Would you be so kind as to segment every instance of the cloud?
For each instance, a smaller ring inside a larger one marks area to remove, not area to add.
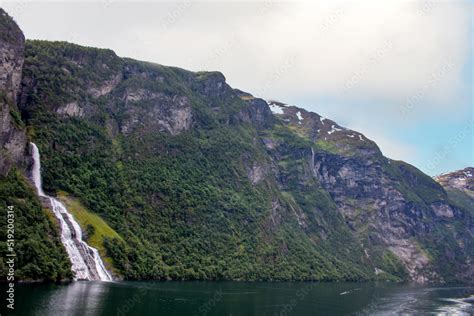
[[[253,2],[223,3],[186,1],[178,3],[107,3],[19,5],[9,4],[14,14],[17,10],[28,37],[71,39],[84,44],[115,49],[118,54],[198,70],[210,69],[223,71],[231,83],[250,91],[261,90],[284,61],[293,58],[293,63],[279,79],[271,81],[273,89],[266,89],[264,97],[311,95],[329,95],[341,100],[381,99],[400,104],[420,94],[434,106],[444,104],[464,86],[459,76],[470,57],[470,11],[468,2],[391,1],[329,2]],[[429,85],[440,69],[446,69],[436,80],[435,88]],[[48,19],[37,18],[48,15]]]
[[[167,21],[167,14],[153,22],[146,19],[129,25],[125,38],[133,40],[118,49],[119,53],[195,70],[221,70],[231,84],[265,98],[275,98],[290,102],[303,96],[328,97],[340,103],[367,102],[378,101],[380,106],[374,110],[380,114],[390,113],[400,119],[415,122],[427,114],[445,116],[445,110],[456,102],[465,109],[467,102],[459,102],[459,98],[470,99],[470,87],[463,79],[462,74],[470,60],[470,17],[466,2],[443,2],[393,1],[383,2],[364,1],[360,2],[336,2],[272,3],[266,6],[261,3],[193,3],[181,10],[171,7],[168,12],[178,12],[163,29],[163,21]]]

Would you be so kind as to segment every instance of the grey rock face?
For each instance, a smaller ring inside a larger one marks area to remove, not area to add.
[[[82,117],[84,114],[83,108],[79,106],[77,102],[72,102],[60,107],[55,111],[59,114],[74,117]]]
[[[232,90],[226,83],[225,78],[223,74],[219,72],[202,72],[196,74],[191,83],[192,88],[203,95],[209,97],[220,97],[224,95],[229,91]]]
[[[121,126],[121,132],[127,135],[136,130],[142,129],[147,131],[162,132],[167,132],[172,135],[176,135],[191,128],[193,121],[193,116],[189,98],[182,96],[168,96],[162,93],[154,93],[140,88],[139,90],[127,92],[125,99],[127,102],[127,107],[125,111],[125,118]],[[147,101],[147,107],[135,105],[133,104],[139,101]]]
[[[467,192],[467,193],[474,192],[474,167],[467,167],[467,168],[449,173],[444,174],[434,177],[434,180],[441,184],[443,187],[447,188],[456,189]]]
[[[10,110],[9,105],[0,101],[1,110],[0,115],[0,142],[1,146],[0,153],[0,174],[6,174],[14,164],[20,166],[24,159],[27,140],[24,130],[14,125],[13,120],[10,114]]]
[[[377,275],[384,273],[383,260],[373,259],[385,256],[388,250],[403,266],[410,280],[421,283],[433,281],[442,281],[448,268],[440,268],[445,260],[462,268],[450,271],[460,279],[472,276],[469,251],[472,244],[472,235],[469,215],[451,204],[446,194],[438,184],[412,166],[385,158],[374,143],[359,133],[346,129],[327,119],[293,106],[288,106],[272,100],[269,104],[277,121],[313,141],[304,148],[295,148],[282,142],[277,138],[266,136],[262,138],[262,143],[274,159],[275,165],[274,171],[282,189],[287,190],[296,184],[296,191],[313,192],[323,190],[329,193],[331,199],[355,238],[362,244],[367,259]],[[470,170],[464,170],[457,175],[455,180],[448,180],[454,185],[468,187]],[[295,215],[301,228],[310,225],[310,217],[303,216],[295,210]],[[465,233],[460,235],[452,227],[453,223],[464,227]],[[324,230],[329,226],[322,221],[320,237],[328,233]],[[436,258],[427,250],[435,248],[438,253],[444,254]],[[292,166],[290,171],[286,170],[288,166]],[[434,239],[434,234],[440,234]],[[453,243],[448,246],[448,240]]]
[[[321,184],[331,195],[348,224],[356,235],[363,236],[363,231],[368,229],[369,234],[361,240],[367,248],[371,248],[378,245],[390,249],[405,265],[412,280],[419,282],[425,282],[437,276],[432,270],[427,256],[417,248],[411,239],[418,233],[426,229],[422,224],[423,216],[423,211],[411,205],[384,172],[381,163],[364,160],[357,158],[343,158],[337,155],[329,155],[320,153],[313,156],[313,173]],[[443,204],[442,208],[450,207]]]
[[[262,181],[266,175],[267,171],[266,172],[265,167],[257,162],[253,162],[252,166],[248,168],[248,177],[252,184],[255,185]]]
[[[113,89],[117,87],[117,85],[121,82],[122,78],[121,74],[118,74],[109,80],[105,81],[102,85],[89,87],[88,91],[92,96],[92,97],[96,98],[109,94]]]
[[[431,207],[436,215],[436,216],[443,217],[451,218],[454,217],[454,213],[453,209],[449,205],[438,203],[434,204],[432,204]]]
[[[237,122],[243,122],[255,124],[254,125],[259,128],[266,128],[270,126],[273,122],[273,117],[270,109],[267,103],[263,99],[253,98],[248,102],[248,106],[242,109],[233,119]]]
[[[449,221],[464,221],[465,228],[469,229],[467,214],[450,205],[447,197],[441,188],[420,172],[407,171],[405,165],[393,162],[391,167],[381,157],[368,160],[360,156],[346,157],[324,153],[316,153],[312,157],[313,172],[318,181],[331,195],[345,219],[347,224],[370,252],[378,247],[389,249],[404,265],[411,280],[422,283],[444,279],[436,269],[439,262],[435,262],[426,250],[428,246],[422,241],[432,238],[433,231],[441,231],[445,238],[451,238],[458,243],[456,252],[464,253],[464,261],[457,262],[457,264],[469,266],[469,254],[463,245],[471,243],[472,232],[466,231],[466,235],[459,235],[451,230]],[[402,171],[396,180],[387,172],[394,165]],[[435,239],[430,242],[449,251],[444,241]],[[428,194],[433,195],[434,202],[424,200]],[[469,270],[463,271],[457,271],[460,279],[465,272],[469,276]],[[423,192],[418,198],[415,192]],[[448,260],[443,257],[437,260]]]
[[[24,37],[21,31],[13,20],[0,8],[0,105],[1,109],[0,114],[0,174],[6,174],[14,164],[20,165],[24,158],[26,143],[26,135],[24,130],[21,125],[20,115],[16,104],[18,95],[24,58],[23,54],[24,50]],[[16,117],[13,117],[13,112]]]
[[[0,90],[4,92],[9,99],[16,103],[19,90],[19,86],[21,81],[21,73],[24,60],[23,54],[24,50],[24,43],[25,39],[23,34],[14,21],[8,16],[6,12],[0,9],[0,86]]]
[[[406,239],[396,239],[389,245],[389,249],[403,262],[408,271],[411,280],[418,283],[424,283],[435,280],[440,279],[436,272],[432,271],[432,268],[430,268],[430,261],[427,255],[420,248],[416,243],[410,240]]]

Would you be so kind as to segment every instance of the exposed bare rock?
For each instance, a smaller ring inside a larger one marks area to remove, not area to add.
[[[133,100],[144,100],[145,96],[148,96],[149,105],[147,107],[130,105],[126,111],[127,117],[121,125],[121,132],[127,135],[133,131],[143,129],[158,132],[167,132],[172,135],[176,135],[190,128],[193,123],[193,116],[189,98],[181,96],[175,96],[171,97],[161,93],[156,94],[147,92],[142,89],[131,95]]]
[[[21,75],[24,58],[23,54],[24,50],[24,35],[13,20],[8,16],[6,12],[0,9],[0,66],[0,90],[4,92],[9,99],[16,103],[19,87],[21,80]]]
[[[454,217],[454,213],[453,208],[446,204],[436,203],[437,204],[432,204],[431,207],[437,216],[441,217],[445,217],[450,218]]]
[[[6,174],[10,169],[12,165],[20,165],[25,157],[25,149],[27,140],[25,132],[21,125],[20,115],[16,104],[18,95],[24,58],[23,54],[24,50],[24,37],[21,31],[13,20],[0,8],[0,109],[0,174]]]
[[[97,87],[89,87],[88,92],[95,98],[97,98],[110,93],[121,81],[122,80],[122,76],[121,74],[117,74],[111,79],[106,81],[101,85]]]
[[[253,166],[249,169],[248,174],[248,176],[252,184],[254,185],[258,183],[263,179],[265,175],[265,171],[263,166],[256,162],[254,162]]]
[[[144,100],[149,100],[159,98],[165,96],[161,93],[156,93],[146,89],[140,88],[137,88],[133,89],[126,89],[123,98],[127,103],[130,102],[136,102]]]
[[[194,78],[191,85],[194,90],[199,93],[205,96],[210,97],[220,97],[232,90],[227,84],[225,78],[223,74],[219,72],[198,72]]]
[[[55,111],[59,114],[62,115],[66,115],[72,117],[83,117],[84,113],[83,108],[79,106],[77,102],[72,102],[60,107]]]
[[[238,114],[233,117],[233,120],[237,122],[243,122],[250,123],[259,128],[263,128],[271,126],[273,122],[273,117],[270,109],[267,103],[263,99],[253,98],[248,100],[248,106],[244,107]]]
[[[24,130],[13,123],[13,119],[10,114],[10,108],[8,104],[0,101],[1,110],[0,115],[0,139],[1,143],[0,154],[0,174],[7,174],[12,165],[21,165],[25,158],[25,151],[27,140]]]
[[[474,167],[469,167],[464,169],[444,174],[435,177],[433,178],[445,188],[457,189],[462,191],[469,192],[470,191],[474,193]]]
[[[418,283],[425,283],[434,280],[438,279],[437,274],[431,270],[430,265],[430,261],[428,257],[415,242],[408,240],[402,240],[404,239],[395,241],[389,248],[405,265],[412,280]]]
[[[277,146],[276,142],[273,139],[269,138],[262,138],[262,141],[267,149],[272,150],[276,148]]]
[[[470,262],[469,249],[471,234],[457,235],[448,222],[460,220],[464,216],[468,228],[469,217],[451,205],[445,193],[439,185],[415,168],[405,163],[386,159],[374,143],[359,133],[345,129],[331,121],[293,106],[287,106],[275,100],[268,103],[274,115],[280,122],[299,134],[316,142],[306,148],[289,146],[278,137],[265,136],[261,139],[268,152],[272,155],[276,168],[272,168],[282,188],[287,190],[291,184],[293,195],[299,192],[314,192],[323,189],[328,192],[337,209],[344,218],[346,224],[365,249],[365,256],[374,266],[375,274],[388,273],[398,273],[392,268],[400,263],[406,271],[408,279],[421,283],[425,282],[442,281],[445,270],[439,270],[440,261],[449,260],[461,267],[468,267]],[[288,206],[302,229],[311,221],[311,217],[303,216],[297,204]],[[329,226],[316,211],[315,216],[322,232]],[[472,274],[472,269],[462,269],[454,273],[461,279]],[[440,256],[436,258],[427,250],[431,248],[443,249]],[[455,240],[460,246],[454,250],[450,250],[446,240]],[[434,231],[445,239],[432,240]],[[464,255],[463,260],[455,259],[455,253]],[[307,161],[306,165],[295,161]],[[394,260],[384,259],[393,256]],[[392,262],[386,266],[386,260]],[[306,198],[301,194],[300,199]]]

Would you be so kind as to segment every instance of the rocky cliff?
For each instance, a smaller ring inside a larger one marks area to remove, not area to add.
[[[1,109],[0,116],[0,174],[6,174],[13,165],[18,165],[23,164],[25,155],[26,139],[24,128],[17,105],[17,99],[19,92],[22,70],[24,59],[24,38],[23,34],[14,21],[0,8],[0,105]]]
[[[112,51],[80,46],[64,42],[26,41],[21,92],[18,101],[21,117],[42,154],[44,188],[50,195],[65,191],[79,200],[88,211],[100,216],[116,233],[112,236],[100,235],[101,253],[110,259],[117,274],[129,279],[343,280],[467,281],[473,277],[472,258],[474,252],[473,204],[460,201],[435,181],[409,164],[384,157],[375,143],[358,132],[347,129],[320,115],[275,101],[266,101],[230,86],[220,72],[196,72],[118,57]],[[93,222],[88,228],[88,238],[99,238]]]
[[[434,180],[441,184],[446,190],[458,190],[462,191],[471,196],[473,196],[474,190],[474,168],[468,166],[467,168],[453,172],[447,173],[434,177]]]
[[[52,215],[43,209],[34,189],[27,179],[30,162],[26,126],[22,119],[18,105],[21,88],[22,73],[25,53],[25,40],[23,34],[14,21],[0,7],[0,166],[0,215],[3,219],[7,219],[7,209],[13,210],[14,220],[14,238],[7,234],[7,220],[0,221],[0,270],[1,280],[5,280],[10,267],[6,262],[7,254],[15,253],[15,280],[58,280],[71,278],[70,264],[61,243],[56,222],[52,219]],[[7,236],[9,241],[7,246]]]
[[[454,205],[442,187],[414,167],[400,161],[394,161],[384,157],[376,145],[360,133],[346,129],[327,119],[299,108],[286,106],[276,102],[271,102],[270,107],[282,123],[309,141],[308,147],[299,151],[287,151],[286,144],[274,140],[270,141],[269,152],[280,165],[278,172],[298,179],[294,195],[323,188],[328,193],[356,239],[360,242],[367,260],[373,264],[376,275],[385,272],[383,268],[374,258],[394,255],[403,265],[410,279],[419,282],[444,279],[438,265],[449,256],[464,268],[463,272],[452,270],[453,274],[472,276],[471,259],[473,248],[472,213]],[[299,169],[290,171],[283,163],[289,155],[294,162],[303,157]],[[461,234],[451,226],[461,224],[464,228]],[[309,190],[307,181],[314,177],[315,184]]]
[[[462,209],[473,214],[474,206],[474,168],[469,167],[464,169],[444,174],[434,177],[434,180],[438,182],[445,190],[453,203]]]

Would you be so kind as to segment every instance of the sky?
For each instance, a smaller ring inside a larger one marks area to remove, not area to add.
[[[100,2],[60,2],[0,1],[0,5],[16,20],[28,39],[63,40],[83,45],[113,49],[118,55],[197,71],[217,70],[222,72],[231,86],[251,93],[256,96],[299,106],[329,118],[348,128],[357,130],[376,142],[387,157],[410,162],[430,176],[474,165],[474,150],[473,59],[474,5],[472,1],[405,1],[397,0],[375,1],[342,1],[280,2],[271,0],[230,2],[226,1],[142,2],[136,3],[107,0]]]

